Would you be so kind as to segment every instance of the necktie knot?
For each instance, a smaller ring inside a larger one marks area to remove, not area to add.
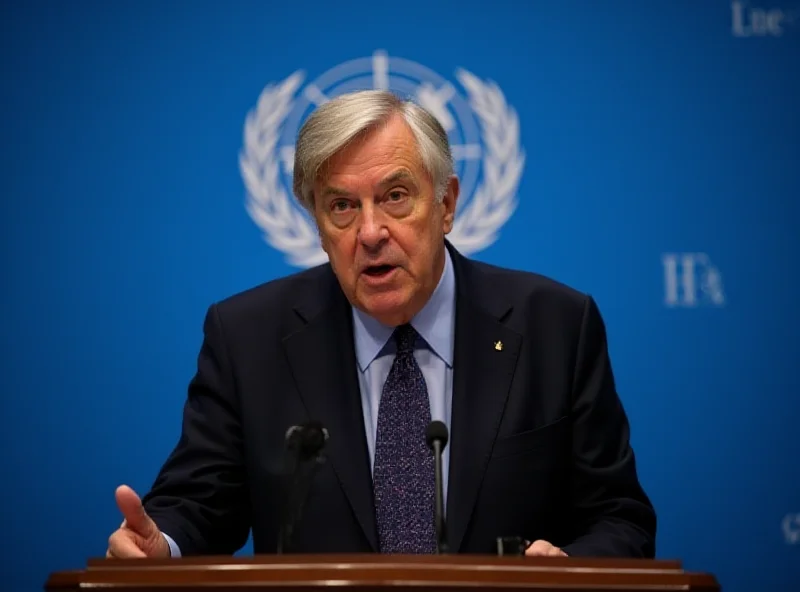
[[[404,324],[396,328],[394,332],[394,338],[397,345],[397,354],[407,354],[413,352],[414,346],[418,335],[415,329],[409,324]]]

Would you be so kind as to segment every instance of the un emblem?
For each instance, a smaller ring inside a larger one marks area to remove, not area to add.
[[[495,83],[482,80],[464,69],[457,69],[455,76],[463,88],[463,93],[450,82],[423,65],[378,51],[373,56],[355,59],[334,67],[303,87],[304,71],[297,71],[282,81],[267,85],[260,94],[256,106],[248,113],[244,127],[244,143],[240,156],[240,169],[247,192],[246,209],[252,219],[262,230],[267,243],[285,254],[287,263],[297,267],[309,267],[327,262],[327,256],[320,245],[314,222],[294,198],[291,191],[295,140],[301,124],[315,107],[340,94],[368,88],[388,89],[410,98],[433,113],[448,132],[461,190],[453,228],[448,238],[465,256],[479,251],[496,242],[499,230],[517,208],[516,192],[526,159],[519,142],[519,118]]]

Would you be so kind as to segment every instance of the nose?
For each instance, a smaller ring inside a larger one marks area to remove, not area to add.
[[[389,238],[389,232],[384,222],[383,216],[379,208],[375,208],[371,203],[363,203],[362,207],[360,225],[358,231],[358,239],[364,248],[368,250],[373,251],[381,247],[385,241]]]

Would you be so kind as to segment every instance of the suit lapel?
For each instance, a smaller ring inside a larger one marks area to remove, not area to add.
[[[457,287],[456,307],[453,398],[451,424],[450,462],[447,509],[449,544],[452,552],[458,552],[469,524],[505,407],[523,338],[500,322],[512,307],[502,297],[491,292],[492,284],[475,266],[451,251],[455,267]]]
[[[329,430],[330,438],[326,447],[327,455],[358,521],[374,550],[378,549],[369,456],[366,442],[356,364],[350,308],[331,272],[327,300],[319,292],[317,287],[310,287],[307,304],[296,307],[296,311],[307,324],[284,340],[285,351],[298,389],[310,418],[320,421]],[[326,300],[329,305],[322,307],[321,302]]]

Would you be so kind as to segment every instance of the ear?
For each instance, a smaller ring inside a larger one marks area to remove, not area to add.
[[[453,227],[457,201],[459,196],[460,186],[458,178],[453,174],[448,180],[447,187],[441,203],[443,218],[443,229],[445,234],[450,233]]]

